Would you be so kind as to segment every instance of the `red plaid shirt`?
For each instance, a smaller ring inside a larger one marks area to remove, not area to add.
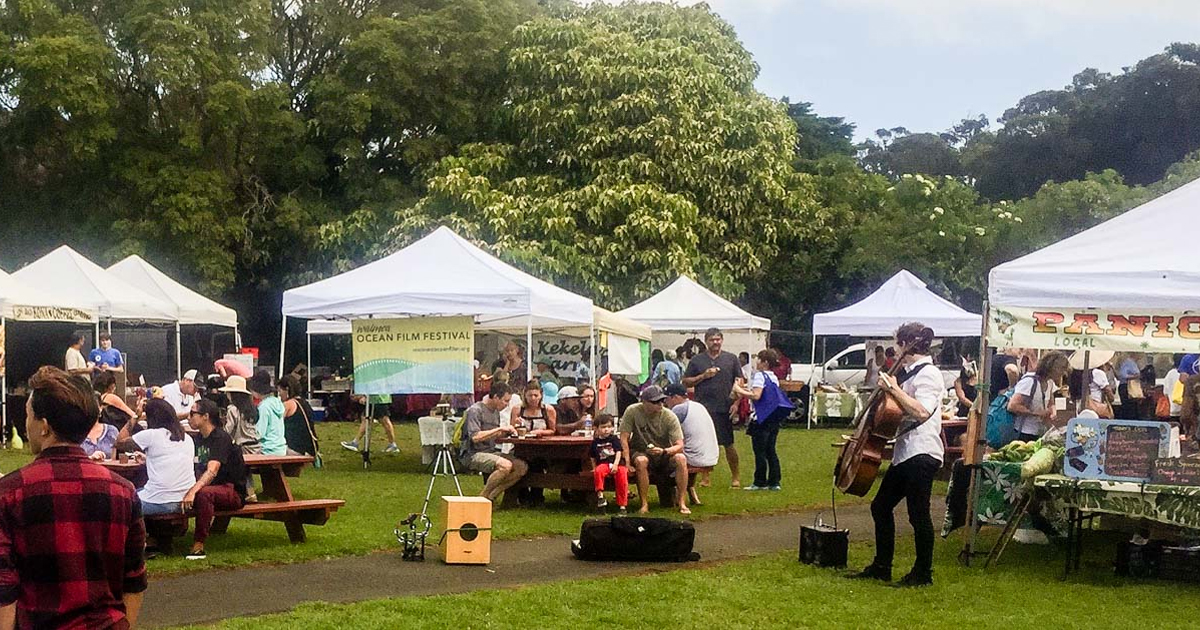
[[[127,628],[122,594],[145,591],[147,585],[144,560],[145,531],[139,499],[131,483],[86,458],[81,448],[65,446],[45,449],[31,464],[0,478],[0,606],[16,603],[18,628]]]

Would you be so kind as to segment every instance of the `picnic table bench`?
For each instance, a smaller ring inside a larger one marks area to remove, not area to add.
[[[291,543],[303,543],[306,539],[303,525],[324,525],[331,515],[346,503],[342,500],[332,499],[295,500],[287,481],[287,477],[298,477],[304,467],[312,464],[315,458],[305,455],[291,455],[275,456],[246,454],[243,458],[249,470],[260,477],[263,489],[258,494],[259,502],[246,504],[241,509],[216,512],[211,532],[219,534],[225,532],[232,518],[248,518],[284,522]],[[148,537],[154,539],[159,549],[169,553],[173,538],[186,534],[189,520],[195,514],[179,512],[145,517]],[[105,460],[102,464],[139,486],[146,482],[145,462],[134,461]]]
[[[597,499],[595,492],[593,472],[594,468],[590,455],[591,438],[580,436],[542,436],[521,438],[515,437],[499,438],[498,443],[513,444],[512,456],[528,462],[543,460],[548,463],[547,472],[529,472],[516,484],[506,491],[502,503],[503,507],[517,507],[520,490],[527,488],[540,488],[582,492],[589,507],[596,507]],[[658,488],[660,503],[668,507],[674,504],[675,481],[671,478],[651,474],[650,483]],[[702,468],[689,468],[689,488],[696,474],[702,471],[711,471],[712,467]],[[630,484],[636,484],[636,472],[631,463],[625,462],[629,469]],[[612,482],[610,478],[606,483],[606,489],[611,489]]]

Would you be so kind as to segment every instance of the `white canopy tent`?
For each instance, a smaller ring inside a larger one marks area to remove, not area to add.
[[[933,329],[939,337],[970,337],[980,335],[982,320],[981,315],[971,313],[946,300],[927,289],[926,284],[907,270],[900,270],[874,292],[859,302],[839,310],[815,315],[813,322],[814,344],[816,336],[831,335],[843,335],[859,337],[890,337],[903,322],[918,321]]]
[[[357,319],[374,317],[447,316],[473,316],[478,329],[502,331],[525,330],[527,339],[527,362],[532,363],[532,334],[534,329],[588,326],[594,341],[594,318],[592,301],[554,286],[501,261],[443,226],[405,248],[384,258],[321,281],[286,291],[283,296],[284,325],[281,334],[280,373],[284,365],[284,344],[287,317],[310,319]]]
[[[752,353],[765,347],[771,324],[769,319],[750,314],[686,276],[681,276],[663,290],[641,302],[618,312],[618,314],[651,326],[654,346],[673,349],[691,337],[701,336],[707,328],[716,327],[724,331],[726,349],[743,350]]]
[[[61,301],[34,287],[27,285],[0,269],[0,358],[4,357],[6,353],[4,346],[7,338],[5,327],[8,320],[35,321],[56,321],[93,323],[97,321],[94,312],[73,301]],[[0,361],[0,417],[7,426],[7,371],[4,367],[4,361]],[[8,440],[6,434],[2,440]]]
[[[1200,309],[1200,257],[1196,257],[1196,238],[1190,227],[1200,213],[1200,180],[1196,180],[1092,228],[1035,252],[995,267],[989,274],[988,299],[992,305],[1035,307],[1134,309],[1146,311],[1183,311]]]
[[[176,326],[177,368],[177,379],[182,375],[180,325],[215,325],[233,328],[235,332],[235,345],[237,334],[237,313],[232,309],[222,305],[180,284],[137,255],[132,255],[107,268],[109,273],[135,286],[142,287],[148,294],[174,306],[178,315]]]
[[[903,268],[867,297],[856,303],[836,311],[814,315],[811,357],[814,365],[818,364],[815,353],[818,336],[890,337],[904,323],[918,321],[931,328],[938,337],[976,337],[982,331],[982,316],[967,311],[930,291],[922,280]],[[811,429],[814,412],[812,402],[814,383],[810,383],[810,408],[808,424]],[[813,381],[820,371],[813,370]]]
[[[111,274],[69,247],[64,245],[13,273],[13,277],[27,285],[35,286],[45,295],[57,302],[78,305],[95,312],[101,320],[112,320],[176,322],[178,318],[177,310],[174,306]]]

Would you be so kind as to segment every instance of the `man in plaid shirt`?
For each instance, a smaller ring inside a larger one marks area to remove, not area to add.
[[[0,479],[0,630],[12,628],[129,628],[135,623],[147,583],[144,562],[145,533],[139,500],[132,484],[87,458],[79,446],[100,413],[87,382],[48,365],[30,380],[31,393],[26,408],[29,443],[36,459],[26,466]]]

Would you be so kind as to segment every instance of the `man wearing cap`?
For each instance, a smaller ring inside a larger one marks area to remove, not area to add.
[[[712,468],[718,463],[720,450],[716,433],[711,417],[705,407],[699,403],[688,399],[686,389],[680,384],[671,384],[664,389],[666,404],[678,419],[681,425],[684,439],[684,454],[689,468]],[[700,505],[701,503],[694,485],[694,476],[689,474],[688,485],[688,493],[693,504]]]
[[[625,460],[633,462],[636,471],[639,496],[641,503],[639,514],[648,514],[649,475],[653,472],[656,476],[665,477],[674,474],[676,485],[676,499],[679,512],[686,515],[691,513],[687,506],[687,461],[684,451],[684,437],[680,423],[673,413],[663,406],[666,396],[659,387],[651,385],[642,391],[639,402],[629,406],[621,418],[619,431]]]
[[[163,386],[161,390],[163,399],[171,404],[177,416],[181,420],[187,419],[197,396],[197,389],[196,381],[199,377],[198,370],[190,369],[185,372],[181,379]]]
[[[584,428],[583,416],[585,412],[582,403],[581,395],[577,387],[569,385],[563,387],[558,391],[557,400],[555,404],[556,416],[556,435],[569,435],[575,431]]]

